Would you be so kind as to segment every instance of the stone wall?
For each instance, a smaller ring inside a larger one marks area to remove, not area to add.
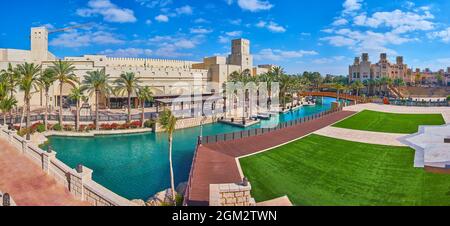
[[[42,167],[42,170],[57,181],[57,183],[67,188],[74,197],[79,200],[86,201],[95,206],[135,206],[135,204],[128,200],[103,187],[92,180],[92,170],[86,167],[82,166],[77,170],[71,168],[56,158],[56,152],[47,152],[34,145],[29,141],[19,136],[13,131],[9,130],[4,126],[0,128],[0,137],[6,140],[14,147],[23,154],[28,157],[34,162]]]
[[[212,206],[256,206],[255,200],[251,196],[251,185],[250,183],[246,186],[239,184],[210,184],[210,194],[209,205]]]
[[[176,125],[176,129],[190,128],[200,126],[203,120],[203,124],[209,124],[217,122],[217,120],[224,114],[218,114],[214,117],[208,117],[205,119],[202,117],[192,118],[178,119]],[[158,122],[155,132],[164,132],[162,128]]]

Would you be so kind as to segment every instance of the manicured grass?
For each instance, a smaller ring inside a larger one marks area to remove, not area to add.
[[[401,205],[450,205],[450,175],[432,174],[418,168],[413,168],[414,150],[409,148],[365,144],[346,141],[315,135],[311,135],[305,138],[273,150],[245,158],[240,160],[243,171],[252,184],[252,194],[258,202],[272,199],[287,195],[295,205],[316,206],[345,205],[343,206],[368,205],[382,206]]]
[[[371,131],[376,132],[397,133],[412,134],[417,132],[420,125],[441,125],[445,124],[442,114],[400,114],[377,112],[373,111],[365,110],[352,117],[333,125],[334,127],[345,128],[349,129]]]

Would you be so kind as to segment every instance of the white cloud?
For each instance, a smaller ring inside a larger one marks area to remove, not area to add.
[[[343,18],[335,20],[332,24],[332,26],[340,26],[348,24],[348,20]]]
[[[166,15],[161,14],[155,17],[155,19],[156,21],[161,22],[167,22],[169,21],[169,17]]]
[[[160,7],[165,7],[173,3],[173,1],[171,0],[136,0],[136,2],[137,2],[143,6],[151,8]]]
[[[101,15],[105,21],[109,22],[126,23],[132,23],[138,21],[134,15],[134,11],[130,9],[124,8],[120,8],[109,0],[89,0],[87,8],[82,8],[77,10],[77,15],[84,17],[90,17],[94,16]]]
[[[343,12],[345,14],[350,14],[361,9],[362,5],[362,0],[345,0],[345,2],[343,4],[344,9]]]
[[[237,37],[242,36],[242,31],[233,31],[229,32],[224,33],[228,36],[233,37]]]
[[[391,12],[376,12],[370,17],[364,14],[359,15],[354,18],[354,24],[360,26],[365,26],[373,28],[378,28],[384,26],[393,29],[393,32],[398,33],[404,33],[414,31],[426,31],[434,29],[434,23],[429,20],[434,18],[434,16],[428,12],[426,12],[422,15],[412,12],[404,12],[398,9]]]
[[[263,28],[265,28],[272,32],[277,33],[283,33],[287,31],[288,30],[284,27],[272,21],[268,22],[264,21],[261,21],[256,24],[256,27]]]
[[[209,21],[203,18],[199,18],[195,20],[194,19],[194,23],[209,23]]]
[[[346,59],[346,57],[344,56],[332,56],[334,57],[322,58],[316,59],[312,61],[315,64],[330,64],[338,62],[340,62]]]
[[[450,41],[450,27],[447,28],[441,31],[436,31],[429,34],[428,35],[429,38],[434,39],[438,38],[439,39],[444,42],[449,43]]]
[[[273,6],[269,1],[261,0],[237,0],[237,2],[240,8],[241,8],[248,11],[255,12],[267,10],[269,10],[274,7]],[[232,1],[228,1],[228,2],[230,5]]]
[[[148,21],[147,19],[145,23],[148,25],[151,25],[152,23],[152,22],[149,18]]]
[[[179,8],[176,8],[175,10],[178,15],[192,15],[193,13],[193,8],[191,6],[187,5]]]
[[[301,58],[305,56],[317,55],[319,54],[315,51],[307,51],[303,50],[293,51],[286,51],[278,49],[274,49],[266,48],[268,49],[263,49],[256,54],[254,56],[256,60],[261,60],[280,61],[290,59]]]
[[[232,40],[228,37],[224,36],[219,36],[218,42],[221,43],[226,44],[224,43],[228,43]]]
[[[48,43],[52,46],[71,48],[85,47],[93,45],[103,45],[118,44],[122,44],[126,42],[116,35],[116,34],[105,31],[84,31],[72,30],[61,34]]]
[[[210,29],[200,28],[191,28],[190,31],[193,34],[207,34],[212,32],[214,31]]]
[[[174,34],[176,35],[159,36],[155,36],[147,40],[146,40],[148,45],[155,46],[155,50],[153,51],[153,55],[160,57],[177,58],[175,57],[189,56],[192,54],[183,52],[185,50],[192,49],[196,48],[199,44],[203,42],[204,36],[202,35],[195,35],[191,37],[184,34]]]

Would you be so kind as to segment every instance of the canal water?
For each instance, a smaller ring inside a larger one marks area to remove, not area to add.
[[[56,157],[74,169],[80,163],[94,170],[93,179],[97,182],[121,196],[130,199],[147,199],[156,193],[170,187],[170,178],[168,158],[168,148],[167,135],[163,133],[144,133],[146,134],[99,136],[92,138],[50,137],[50,144],[57,153]],[[197,139],[200,134],[200,127],[177,130],[174,135],[173,153],[175,180],[176,184],[187,181],[196,145]],[[311,115],[331,109],[331,103],[336,100],[332,98],[324,98],[322,105],[303,107],[295,111],[278,115],[278,121],[285,122]],[[240,131],[244,129],[222,124],[216,123],[203,126],[204,136]],[[247,129],[259,128],[270,122],[263,122],[262,124],[253,126]]]

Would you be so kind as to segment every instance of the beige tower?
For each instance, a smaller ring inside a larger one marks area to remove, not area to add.
[[[31,28],[31,61],[39,63],[48,59],[48,32],[47,28],[43,27],[34,27],[36,28]]]
[[[243,69],[248,69],[246,68],[252,69],[253,65],[253,58],[250,54],[250,41],[245,39],[237,39],[232,41],[232,50],[231,54],[228,59],[228,63],[232,65],[238,65],[243,67]]]

